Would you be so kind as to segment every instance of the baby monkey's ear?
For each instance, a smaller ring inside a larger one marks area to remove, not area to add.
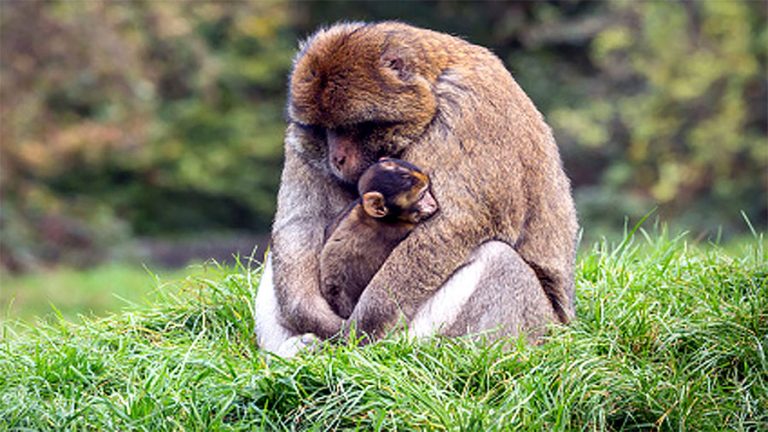
[[[369,216],[376,218],[382,218],[388,214],[388,208],[386,207],[384,198],[382,194],[375,191],[365,193],[362,197],[362,202],[364,210]]]

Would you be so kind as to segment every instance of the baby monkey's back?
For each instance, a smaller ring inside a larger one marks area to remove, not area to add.
[[[439,209],[430,189],[429,177],[416,166],[399,159],[383,158],[366,170],[358,182],[359,198],[340,214],[326,230],[326,241],[321,254],[320,263],[321,290],[324,297],[335,312],[344,319],[350,316],[362,292],[394,248],[413,230],[416,224],[430,217]]]

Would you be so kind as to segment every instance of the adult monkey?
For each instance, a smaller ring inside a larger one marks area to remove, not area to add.
[[[573,268],[577,224],[569,183],[564,173],[555,141],[543,118],[497,57],[485,49],[447,35],[394,22],[341,24],[319,31],[302,44],[291,75],[284,166],[272,236],[272,251],[257,298],[257,333],[261,347],[278,352],[285,339],[311,332],[326,339],[351,324],[373,341],[402,321],[416,334],[463,334],[500,326],[504,335],[525,331],[537,336],[545,322],[568,322],[573,316]],[[342,321],[319,295],[318,264],[325,226],[355,197],[354,186],[361,173],[381,156],[395,156],[417,165],[430,175],[440,212],[419,226],[394,250],[365,289],[347,323]]]

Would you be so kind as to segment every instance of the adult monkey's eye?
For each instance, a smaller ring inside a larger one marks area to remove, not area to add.
[[[365,122],[358,123],[356,127],[358,134],[365,136],[372,134],[378,125],[379,124],[373,121],[369,121]]]
[[[359,131],[368,133],[372,133],[377,130],[391,128],[397,126],[401,122],[393,121],[383,121],[371,120],[369,121],[361,122],[356,125]]]
[[[296,122],[295,125],[302,131],[318,139],[325,139],[326,134],[325,130],[322,126],[316,125],[309,125]]]

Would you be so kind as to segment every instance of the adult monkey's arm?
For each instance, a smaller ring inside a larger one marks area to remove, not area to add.
[[[272,248],[276,295],[286,326],[298,333],[314,333],[323,338],[331,337],[341,329],[342,319],[333,312],[321,294],[319,286],[319,259],[322,246],[325,227],[335,214],[349,199],[333,180],[309,163],[290,145],[286,145],[286,157],[278,198],[278,206],[272,233]],[[285,141],[290,142],[292,131],[290,126]]]
[[[499,201],[512,198],[509,191],[520,190],[521,170],[515,168],[520,164],[514,160],[498,162],[497,158],[503,155],[471,137],[474,127],[482,125],[469,121],[470,127],[446,127],[466,139],[441,134],[439,126],[420,143],[414,144],[404,156],[425,170],[432,178],[432,189],[440,209],[433,218],[421,224],[396,247],[364,291],[348,323],[371,339],[379,338],[402,318],[407,322],[415,315],[421,305],[460,267],[465,263],[472,251],[484,242],[497,237],[498,221],[495,220]],[[513,214],[504,215],[507,218],[521,221],[526,206],[520,205]],[[507,173],[502,184],[496,177],[501,174],[495,169],[481,169],[495,166]],[[487,194],[489,187],[500,189],[495,196]],[[445,117],[437,122],[449,121]]]

